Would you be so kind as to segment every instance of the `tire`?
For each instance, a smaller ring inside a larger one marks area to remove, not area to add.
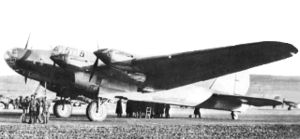
[[[56,117],[61,118],[67,118],[71,116],[72,112],[72,106],[70,102],[66,101],[58,101],[54,104],[53,108],[53,112]]]
[[[5,104],[1,102],[0,103],[0,110],[5,109]]]
[[[94,102],[91,102],[88,106],[86,110],[86,114],[87,118],[91,121],[103,121],[107,116],[107,109],[105,104],[101,104],[97,113],[97,102],[93,101]]]

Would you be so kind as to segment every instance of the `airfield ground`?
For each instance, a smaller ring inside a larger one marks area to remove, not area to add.
[[[229,112],[205,110],[202,110],[203,119],[198,119],[188,118],[188,114],[192,111],[188,109],[181,109],[182,113],[176,113],[174,109],[172,113],[172,118],[168,119],[146,119],[124,118],[116,118],[112,113],[104,122],[90,122],[83,114],[84,112],[77,110],[73,116],[69,118],[57,118],[52,115],[51,114],[50,123],[46,125],[40,124],[33,125],[21,123],[19,119],[20,114],[20,110],[1,110],[0,115],[0,134],[1,138],[5,137],[22,138],[88,138],[90,137],[95,138],[172,138],[192,138],[207,137],[242,138],[300,138],[300,110],[287,111],[286,109],[277,109],[273,110],[269,108],[263,109],[251,109],[239,115],[239,119],[234,121],[230,119]]]

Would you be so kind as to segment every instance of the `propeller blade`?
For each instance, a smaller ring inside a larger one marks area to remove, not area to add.
[[[26,85],[27,83],[27,77],[26,75],[24,79],[25,83]]]
[[[25,71],[24,73],[24,77],[25,85],[27,83],[28,75],[29,74],[28,71]]]
[[[97,58],[93,66],[89,80],[90,82],[91,80],[92,79],[96,68],[97,68],[98,64],[98,58]]]
[[[29,34],[27,42],[24,49],[27,49],[29,40],[30,38],[30,34]]]
[[[27,71],[23,71],[24,76],[23,74],[25,83],[26,85],[28,77],[29,72]]]
[[[53,83],[54,81],[54,73],[55,75],[54,70],[51,74],[50,79],[50,83]],[[54,69],[56,66],[56,64],[53,60],[53,64],[52,67],[53,65],[52,69]]]

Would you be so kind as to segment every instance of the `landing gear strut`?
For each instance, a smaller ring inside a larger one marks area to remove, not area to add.
[[[59,100],[61,101],[57,101],[54,105],[53,108],[53,112],[56,117],[61,118],[67,118],[71,116],[72,112],[72,106],[70,102],[66,100]]]
[[[238,115],[237,112],[233,111],[231,113],[232,120],[237,120],[238,119]]]
[[[86,115],[90,121],[103,121],[107,116],[107,111],[105,103],[105,100],[104,100],[100,98],[97,99],[99,100],[91,102],[88,106],[86,110]]]

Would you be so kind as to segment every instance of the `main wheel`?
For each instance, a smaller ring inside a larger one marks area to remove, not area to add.
[[[103,121],[107,116],[107,111],[106,106],[105,104],[101,104],[98,109],[97,111],[97,106],[98,108],[97,104],[98,106],[97,102],[93,101],[94,102],[91,102],[88,106],[86,110],[86,115],[90,121]]]
[[[232,120],[237,120],[238,118],[238,114],[236,112],[232,111],[231,114]]]
[[[67,118],[71,116],[72,112],[72,106],[70,102],[66,101],[58,101],[54,104],[53,108],[53,112],[56,117],[61,118]]]
[[[0,110],[5,109],[5,104],[1,102],[0,103]]]

